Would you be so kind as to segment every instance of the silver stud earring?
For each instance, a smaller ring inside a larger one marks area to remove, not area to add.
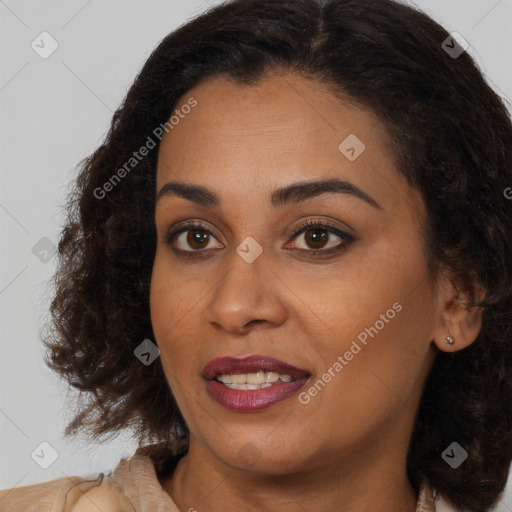
[[[455,341],[453,337],[449,336],[447,336],[445,340],[447,341],[445,342],[451,345],[455,343]]]

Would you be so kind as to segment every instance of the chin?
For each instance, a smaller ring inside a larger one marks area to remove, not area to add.
[[[235,469],[275,475],[284,475],[303,470],[306,466],[308,458],[303,449],[290,446],[290,438],[284,439],[264,439],[264,436],[245,436],[231,441],[225,446],[210,446],[216,457],[229,466]],[[298,443],[300,447],[305,443]]]

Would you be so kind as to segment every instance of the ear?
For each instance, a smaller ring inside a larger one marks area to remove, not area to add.
[[[472,344],[478,336],[482,326],[482,318],[483,308],[470,305],[470,294],[464,292],[457,286],[456,286],[448,273],[441,273],[437,284],[438,296],[438,308],[437,317],[438,321],[434,333],[433,343],[442,351],[447,352],[454,352],[464,348]],[[483,299],[484,295],[484,291],[475,285],[475,291],[472,295],[478,299]],[[447,337],[451,337],[453,341],[451,344],[447,342]]]

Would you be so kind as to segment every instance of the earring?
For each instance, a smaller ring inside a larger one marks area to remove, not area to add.
[[[455,343],[455,341],[453,337],[449,336],[447,336],[445,340],[446,342],[447,343],[451,345]]]

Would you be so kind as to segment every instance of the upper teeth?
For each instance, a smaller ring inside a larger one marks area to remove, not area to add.
[[[259,384],[272,383],[276,382],[280,379],[284,382],[290,382],[293,380],[290,375],[282,374],[275,372],[270,372],[258,371],[260,372],[241,374],[232,374],[234,375],[226,374],[220,375],[216,377],[218,380],[226,384]]]

